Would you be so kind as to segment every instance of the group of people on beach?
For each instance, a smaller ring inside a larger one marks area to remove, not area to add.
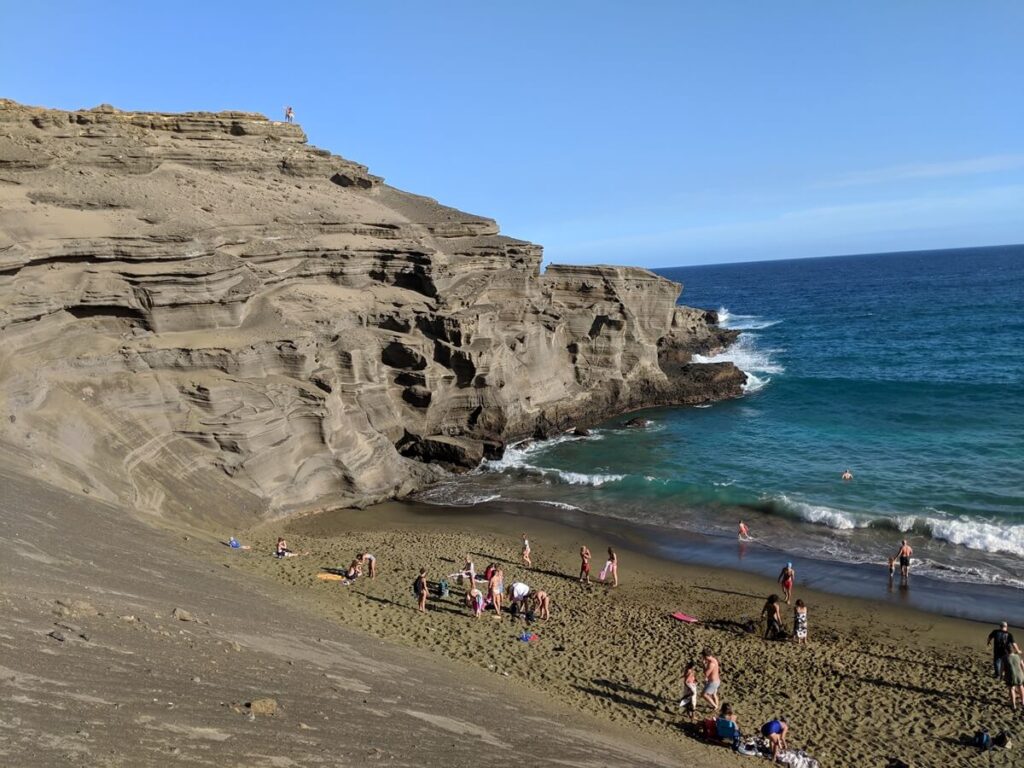
[[[1024,706],[1024,660],[1021,650],[1009,628],[1008,621],[1003,621],[998,628],[991,631],[988,637],[987,644],[992,646],[993,652],[993,665],[994,675],[997,680],[1002,679],[1007,686],[1010,697],[1011,709],[1017,710],[1019,696],[1021,706]]]

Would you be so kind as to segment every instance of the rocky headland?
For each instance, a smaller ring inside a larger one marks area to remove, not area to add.
[[[0,99],[0,397],[5,405],[0,437],[38,480],[166,520],[226,524],[330,506],[362,505],[412,492],[447,472],[473,466],[517,439],[589,424],[622,412],[654,405],[700,403],[740,395],[745,375],[730,364],[693,364],[690,356],[727,346],[736,333],[717,326],[715,314],[676,305],[681,286],[640,268],[552,265],[541,271],[542,247],[501,235],[496,223],[390,187],[363,166],[308,144],[301,127],[239,112],[171,114],[123,112],[108,106],[73,112],[28,107]]]

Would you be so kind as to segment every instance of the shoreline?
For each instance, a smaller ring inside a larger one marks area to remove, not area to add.
[[[705,566],[750,574],[771,579],[787,561],[793,561],[799,583],[818,592],[913,609],[925,613],[971,621],[997,623],[1005,619],[1015,625],[1024,626],[1024,604],[1020,589],[1009,586],[937,579],[915,572],[912,565],[909,585],[902,588],[898,574],[890,586],[885,564],[874,565],[813,558],[761,544],[757,539],[741,542],[734,538],[677,528],[640,523],[528,501],[496,500],[463,506],[437,504],[414,500],[408,503],[443,509],[462,509],[511,515],[557,523],[578,529],[603,533],[610,541],[627,542],[649,555],[685,565]]]
[[[593,714],[636,730],[638,741],[650,736],[695,744],[687,718],[678,710],[682,669],[706,644],[718,653],[723,669],[722,700],[736,707],[744,732],[753,732],[763,721],[780,714],[789,717],[793,745],[805,749],[827,765],[883,765],[890,756],[925,764],[970,765],[976,752],[957,743],[982,724],[996,732],[1021,726],[1021,713],[1010,713],[1005,687],[991,679],[991,660],[984,642],[991,625],[933,615],[896,603],[880,603],[811,590],[798,575],[795,594],[810,606],[810,644],[766,641],[741,629],[747,619],[758,617],[766,594],[778,591],[772,577],[672,560],[653,550],[647,533],[631,529],[608,532],[603,518],[586,527],[494,509],[441,507],[407,502],[392,502],[361,510],[338,510],[260,525],[243,534],[254,549],[242,556],[222,555],[232,566],[287,585],[296,602],[330,619],[400,645],[413,646],[507,677],[558,705]],[[555,608],[552,619],[531,626],[542,638],[536,643],[517,642],[524,625],[487,614],[475,621],[462,603],[462,588],[453,584],[449,599],[431,599],[427,615],[417,613],[409,586],[419,567],[426,567],[431,581],[459,569],[467,552],[480,570],[492,560],[505,567],[506,585],[519,578],[551,594]],[[583,542],[594,552],[593,574],[600,570],[606,545],[615,544],[622,563],[619,589],[578,585],[578,548]],[[345,566],[364,547],[378,556],[379,576],[343,586],[315,578],[321,568]],[[284,535],[293,549],[312,554],[278,561],[269,555],[276,535]],[[519,567],[519,534],[526,529],[533,546],[534,568]],[[740,759],[715,746],[703,748],[714,765]],[[684,625],[667,617],[674,610],[702,618],[701,624]],[[788,627],[792,617],[787,607],[782,615]]]

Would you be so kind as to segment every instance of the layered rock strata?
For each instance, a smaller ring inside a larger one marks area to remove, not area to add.
[[[718,327],[712,314],[675,305],[682,287],[639,268],[550,266],[541,274],[541,247],[500,235],[496,223],[390,187],[360,165],[308,145],[301,128],[248,113],[130,114],[107,107],[75,112],[39,109],[0,100],[0,399],[4,410],[0,439],[26,454],[40,478],[171,520],[236,520],[322,506],[363,504],[411,492],[454,468],[472,466],[517,438],[559,430],[644,406],[697,403],[739,395],[745,376],[729,363],[697,365],[689,358],[727,345],[735,333]]]

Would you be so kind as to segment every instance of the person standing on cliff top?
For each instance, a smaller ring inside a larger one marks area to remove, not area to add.
[[[913,550],[905,538],[901,543],[901,547],[895,555],[900,565],[901,579],[903,583],[907,583],[909,579],[909,572]]]
[[[292,106],[286,106],[284,112],[285,121],[288,123],[294,123],[294,112]]]

